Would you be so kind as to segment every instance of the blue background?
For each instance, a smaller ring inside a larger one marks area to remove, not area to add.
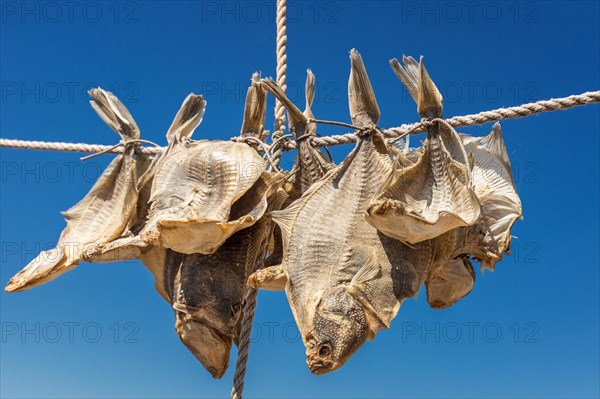
[[[501,123],[525,214],[514,228],[513,255],[498,265],[496,272],[479,275],[472,294],[448,310],[431,311],[423,291],[416,300],[406,301],[392,326],[363,347],[340,371],[318,377],[310,374],[284,293],[261,293],[246,383],[246,397],[298,398],[333,397],[599,397],[599,220],[598,207],[600,106],[594,105]],[[1,2],[1,137],[112,144],[118,137],[97,117],[87,102],[86,89],[97,84],[116,93],[125,103],[142,129],[142,138],[165,144],[164,134],[181,102],[189,92],[204,93],[208,101],[207,113],[194,138],[228,138],[239,134],[246,86],[253,71],[275,76],[274,2],[160,2]],[[311,67],[317,77],[318,96],[313,109],[318,118],[348,121],[346,88],[351,47],[361,50],[381,108],[380,126],[389,127],[417,120],[416,108],[387,64],[392,57],[425,55],[428,71],[444,93],[446,117],[599,89],[599,2],[425,2],[308,1],[289,4],[288,78],[291,98],[302,106],[305,69]],[[0,392],[2,397],[160,398],[225,397],[229,394],[235,359],[223,380],[213,380],[178,340],[170,307],[155,293],[151,275],[136,261],[115,264],[84,264],[46,285],[19,294],[0,293],[2,327]],[[3,149],[1,153],[1,279],[2,285],[42,249],[53,245],[65,223],[59,213],[82,198],[111,158],[110,154],[80,163],[81,154]],[[475,136],[489,133],[490,125],[460,129]],[[332,148],[336,162],[342,160],[350,147]],[[341,133],[346,130],[321,125],[321,134]]]

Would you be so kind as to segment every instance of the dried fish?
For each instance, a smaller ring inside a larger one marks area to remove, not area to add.
[[[462,139],[465,143],[465,147],[473,162],[473,183],[475,192],[481,204],[481,216],[473,226],[458,228],[444,234],[435,239],[436,255],[430,272],[426,281],[428,301],[433,308],[439,309],[448,307],[464,297],[471,291],[475,281],[475,274],[468,258],[473,258],[481,262],[482,269],[494,269],[496,263],[502,259],[503,254],[509,252],[510,242],[510,231],[515,221],[522,216],[521,202],[514,184],[510,163],[501,132],[500,124],[496,123],[488,137],[478,138],[463,135]]]
[[[241,325],[243,302],[247,278],[255,269],[256,265],[264,259],[268,238],[272,232],[273,224],[269,217],[263,216],[251,227],[238,231],[230,237],[211,255],[196,254],[183,256],[174,282],[174,291],[173,306],[176,317],[176,330],[182,341],[211,374],[215,378],[221,378],[228,366],[232,341],[238,342]],[[280,208],[286,193],[279,189],[282,181],[282,175],[272,175],[269,181],[264,183],[269,186],[268,201],[268,210]]]
[[[472,189],[472,181],[469,162],[464,146],[454,129],[436,120],[434,128],[430,129],[424,144],[424,151],[417,161],[411,165],[398,159],[384,186],[374,198],[367,210],[367,219],[372,225],[385,234],[404,242],[412,244],[434,238],[457,227],[474,225],[480,213],[480,206],[476,196]],[[420,116],[426,118],[441,116],[442,102],[441,95],[429,77],[421,61],[417,66],[416,61],[409,57],[404,57],[405,67],[393,59],[392,64],[418,105]]]
[[[308,68],[305,88],[306,104],[304,112],[300,111],[290,100],[276,82],[271,79],[263,79],[263,86],[281,102],[288,111],[290,130],[295,138],[298,146],[298,153],[294,167],[290,173],[292,177],[292,182],[286,190],[289,194],[283,206],[286,207],[298,198],[335,166],[332,160],[326,157],[324,153],[312,145],[310,139],[316,136],[316,123],[310,123],[308,119],[315,119],[312,110],[312,105],[315,95],[315,76]],[[272,244],[269,251],[270,255],[265,262],[266,267],[253,274],[248,281],[252,287],[272,290],[283,290],[285,286],[285,275],[280,265],[283,255],[283,243],[280,230],[278,226],[273,231]]]
[[[228,367],[232,341],[238,342],[241,325],[241,320],[246,280],[264,258],[269,237],[272,233],[273,224],[269,217],[262,214],[252,226],[237,231],[230,237],[211,255],[202,254],[174,255],[169,251],[171,258],[175,257],[177,263],[169,262],[169,267],[174,268],[168,274],[175,277],[170,287],[172,291],[171,302],[175,311],[176,321],[175,328],[181,340],[214,378],[221,378]],[[272,174],[265,172],[245,194],[244,198],[233,204],[231,218],[238,218],[250,210],[239,205],[256,203],[259,198],[265,198],[268,210],[279,209],[284,198],[280,189],[283,178],[282,174]],[[241,132],[242,137],[262,138],[266,108],[266,97],[255,73],[247,95]]]
[[[126,151],[114,159],[103,173],[87,195],[73,207],[63,213],[67,224],[61,235],[55,248],[42,252],[9,281],[5,291],[21,291],[45,283],[74,268],[82,259],[82,255],[86,248],[109,242],[121,235],[135,216],[137,196],[136,185],[136,162],[134,158],[134,148],[129,144],[134,140],[139,139],[139,129],[125,106],[111,93],[98,88],[88,91],[92,98],[91,105],[102,119],[115,131],[120,135],[125,145]]]
[[[84,260],[91,262],[115,262],[135,259],[139,259],[142,263],[155,277],[155,288],[164,299],[170,302],[164,278],[167,258],[167,250],[158,246],[148,244],[141,239],[139,235],[146,224],[150,210],[149,205],[153,180],[157,169],[162,159],[161,154],[152,159],[148,155],[137,154],[138,169],[137,187],[138,197],[136,208],[136,216],[121,237],[106,243],[99,243],[93,247],[88,247],[84,254]],[[202,97],[191,93],[184,101],[167,133],[167,137],[181,137],[190,138],[202,119],[205,107],[205,102]]]
[[[350,111],[353,123],[364,128],[355,148],[342,163],[309,188],[301,198],[284,210],[272,213],[273,219],[282,229],[284,240],[283,272],[287,278],[286,293],[307,350],[307,364],[314,374],[323,374],[341,367],[359,348],[367,338],[373,338],[378,331],[389,326],[404,299],[414,296],[423,282],[431,259],[431,247],[428,241],[412,248],[380,233],[366,222],[363,215],[370,200],[384,182],[386,174],[391,170],[392,157],[376,127],[379,111],[361,56],[354,49],[350,55],[352,68],[349,83]]]
[[[473,177],[474,189],[482,207],[482,216],[476,225],[469,228],[463,251],[481,261],[481,268],[493,270],[497,261],[501,260],[503,254],[510,252],[511,229],[516,220],[522,217],[522,205],[514,183],[510,162],[503,138],[500,123],[495,123],[490,135],[480,138],[464,137],[465,146],[473,161]]]
[[[190,141],[178,131],[171,129],[167,136],[169,146],[158,162],[153,179],[148,221],[140,234],[143,241],[150,245],[158,246],[187,254],[199,253],[211,254],[229,237],[237,231],[252,225],[264,214],[267,204],[265,197],[243,196],[263,175],[266,163],[256,150],[244,142],[222,141]]]
[[[289,99],[276,82],[271,79],[264,79],[262,83],[268,91],[274,95],[284,106],[288,112],[290,131],[296,139],[298,150],[298,154],[296,158],[296,164],[291,172],[293,175],[293,188],[289,191],[292,198],[297,198],[330,170],[335,166],[331,159],[327,158],[325,154],[313,146],[310,139],[316,136],[316,126],[315,122],[309,123],[309,119],[315,119],[311,108],[315,95],[315,77],[310,68],[307,72],[307,76],[305,88],[306,96],[306,106],[304,112],[300,111]]]

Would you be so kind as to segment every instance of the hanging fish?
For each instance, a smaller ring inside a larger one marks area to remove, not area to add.
[[[174,131],[167,135],[169,146],[159,160],[154,172],[148,220],[140,234],[141,239],[149,245],[157,246],[188,254],[198,253],[211,254],[230,236],[241,229],[251,226],[264,214],[267,205],[266,196],[244,195],[254,184],[264,188],[268,178],[264,172],[266,163],[254,148],[243,142],[223,141],[190,141],[182,132]]]
[[[182,255],[174,282],[173,306],[176,317],[175,328],[182,341],[210,373],[215,378],[222,377],[228,366],[232,341],[237,344],[240,337],[243,303],[247,278],[264,259],[268,240],[273,228],[271,219],[264,215],[252,226],[237,232],[230,237],[211,255],[196,254]],[[285,193],[277,188],[281,185],[281,176],[273,176],[268,196],[268,210],[277,209],[282,205]]]
[[[102,262],[115,262],[135,259],[139,259],[142,263],[155,277],[155,288],[165,300],[170,301],[164,279],[167,253],[165,249],[158,246],[150,245],[143,241],[139,235],[146,224],[150,210],[149,205],[153,180],[157,168],[162,158],[161,153],[152,159],[148,155],[140,154],[136,157],[138,161],[138,175],[136,189],[138,193],[138,198],[136,208],[136,216],[121,237],[106,243],[100,243],[87,249],[84,254],[84,260],[97,263]],[[174,119],[167,133],[167,138],[176,136],[190,138],[195,130],[201,122],[205,109],[206,103],[202,96],[191,93],[186,97]]]
[[[450,127],[436,120],[434,126],[429,130],[423,146],[425,150],[414,164],[408,165],[404,162],[396,162],[386,182],[374,198],[367,210],[367,219],[372,225],[385,234],[404,242],[412,244],[434,238],[457,227],[474,225],[480,213],[480,206],[476,196],[472,189],[472,181],[469,161],[463,144],[456,132]],[[418,105],[419,115],[423,118],[440,118],[442,110],[442,97],[427,72],[421,60],[419,64],[410,57],[403,57],[404,67],[395,60],[391,62],[394,70],[407,88]]]
[[[503,138],[500,124],[497,121],[489,135],[480,138],[464,137],[466,149],[473,159],[473,177],[474,189],[482,207],[482,215],[477,224],[468,229],[463,250],[482,262],[481,266],[485,269],[494,270],[495,264],[502,259],[502,254],[510,252],[511,229],[516,220],[522,217],[522,205],[514,183],[510,162]]]
[[[269,92],[275,96],[278,101],[280,101],[287,110],[288,114],[290,131],[296,140],[298,153],[295,165],[291,172],[293,175],[293,189],[290,190],[292,198],[297,198],[330,170],[335,166],[331,159],[327,158],[325,154],[313,146],[311,142],[312,138],[316,137],[316,126],[315,122],[309,123],[309,119],[314,119],[314,115],[311,108],[315,95],[315,77],[310,68],[307,72],[307,77],[305,86],[306,102],[304,113],[294,105],[275,81],[271,79],[263,79],[262,83]]]
[[[283,232],[284,244],[283,272],[286,278],[286,293],[306,348],[308,368],[315,374],[323,374],[339,368],[360,348],[367,338],[372,339],[378,331],[388,327],[398,311],[402,300],[416,295],[425,278],[431,258],[432,248],[427,241],[412,248],[379,232],[365,221],[364,214],[371,198],[379,190],[392,166],[392,156],[376,126],[379,116],[379,109],[360,55],[353,49],[350,54],[351,70],[349,82],[349,95],[350,111],[353,124],[362,128],[355,148],[342,163],[309,188],[300,198],[284,210],[272,212],[272,216]]]
[[[434,258],[425,282],[428,303],[432,308],[437,309],[447,308],[466,296],[472,291],[476,279],[476,275],[468,255],[458,250],[463,243],[461,242],[463,238],[462,231],[469,228],[462,227],[454,229],[431,240],[434,247]]]
[[[264,259],[268,241],[273,229],[271,218],[263,214],[252,226],[239,230],[231,236],[211,255],[200,254],[176,255],[175,263],[168,262],[175,268],[168,274],[175,275],[172,288],[173,292],[172,302],[176,318],[175,328],[181,340],[214,378],[221,378],[228,367],[232,342],[238,343],[241,326],[242,312],[247,278]],[[264,122],[266,114],[266,95],[255,73],[247,94],[241,132],[241,136],[264,139]],[[265,173],[244,195],[247,203],[256,203],[264,196],[267,202],[267,212],[281,207],[285,194],[280,188],[284,176],[280,174]],[[237,209],[234,203],[232,214]]]
[[[86,196],[69,210],[62,212],[68,225],[62,232],[55,248],[42,252],[21,271],[11,278],[4,290],[11,292],[28,289],[47,282],[76,267],[83,257],[86,248],[110,242],[122,234],[135,216],[137,198],[136,183],[137,179],[136,164],[134,157],[134,147],[130,145],[133,140],[139,139],[139,129],[125,106],[111,93],[98,88],[89,91],[92,106],[98,114],[123,140],[125,151],[112,161]]]
[[[300,111],[290,100],[276,82],[271,79],[264,79],[262,83],[268,91],[274,95],[284,106],[288,110],[289,126],[290,131],[296,140],[298,153],[294,167],[290,173],[292,182],[286,190],[289,194],[284,204],[284,208],[298,198],[335,166],[332,160],[319,150],[313,146],[310,139],[316,136],[316,123],[309,123],[309,119],[315,119],[312,110],[312,105],[315,95],[315,76],[308,68],[305,88],[306,104],[304,112]],[[250,285],[257,288],[276,290],[283,290],[285,285],[285,276],[280,264],[283,256],[283,244],[279,227],[274,230],[269,258],[265,261],[266,267],[254,273],[249,281]]]
[[[500,124],[496,123],[488,137],[475,138],[465,135],[461,136],[473,164],[473,182],[474,190],[481,204],[481,216],[473,226],[457,228],[435,239],[436,247],[436,257],[426,281],[428,301],[432,307],[440,309],[450,306],[468,294],[471,290],[475,281],[475,274],[469,258],[480,260],[482,269],[493,270],[496,263],[502,259],[503,254],[510,251],[510,231],[515,221],[522,216],[522,206],[514,184],[510,163],[501,132]]]

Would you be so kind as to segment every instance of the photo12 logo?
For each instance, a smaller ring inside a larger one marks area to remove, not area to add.
[[[210,22],[217,22],[222,24],[233,23],[237,24],[242,23],[274,23],[277,19],[277,6],[275,1],[201,1],[201,22],[205,23]],[[286,12],[285,19],[288,24],[292,24],[300,22],[307,22],[317,24],[331,24],[339,22],[340,6],[341,2],[329,1],[288,1],[286,4]]]
[[[134,24],[139,23],[140,3],[131,1],[0,1],[1,20],[3,24],[11,23],[30,24],[78,24],[87,23],[94,24],[103,22],[119,24]]]
[[[102,324],[93,321],[83,322],[71,321],[57,322],[53,321],[49,322],[23,322],[7,321],[1,323],[1,340],[2,344],[13,343],[30,344],[51,343],[49,344],[62,343],[72,343],[81,342],[90,344],[94,344],[103,341],[118,344],[130,344],[139,343],[138,333],[140,328],[136,322],[116,322],[109,324]]]
[[[485,23],[498,23],[502,22],[530,24],[539,23],[540,3],[532,1],[402,1],[401,10],[398,20],[404,23],[410,22],[419,23],[451,24],[458,23],[466,24]]]
[[[489,322],[449,322],[445,323],[435,322],[403,322],[401,327],[402,343],[419,342],[423,344],[428,343],[433,343],[437,344],[442,343],[481,343],[494,344],[503,340],[507,340],[515,344],[532,344],[539,343],[539,333],[540,329],[538,324],[530,321],[524,322],[516,322],[505,324],[491,321]]]
[[[97,82],[85,82],[69,81],[65,82],[51,81],[34,81],[30,82],[22,81],[3,81],[0,86],[1,100],[2,103],[13,103],[18,102],[22,104],[31,103],[47,103],[51,104],[58,103],[65,103],[72,104],[77,102],[86,103],[90,100],[89,90],[100,86],[116,95],[125,104],[139,103],[139,87],[137,83],[133,82],[105,82],[102,85]]]

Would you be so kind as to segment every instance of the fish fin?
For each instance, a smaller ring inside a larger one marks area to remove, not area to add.
[[[376,98],[363,61],[358,51],[352,49],[350,53],[351,69],[348,85],[348,91],[350,115],[354,125],[361,127],[375,127],[379,121],[380,113]]]
[[[203,118],[206,106],[206,102],[203,98],[203,96],[190,93],[183,102],[172,123],[166,135],[168,142],[171,143],[178,134],[178,138],[185,137],[190,138],[195,130],[199,125]]]
[[[248,87],[244,109],[244,113],[241,131],[241,136],[243,137],[250,136],[255,137],[262,141],[267,138],[264,135],[265,131],[264,129],[267,105],[266,101],[267,99],[264,88],[260,83],[260,76],[258,72],[255,72],[252,77],[251,85]]]
[[[246,283],[253,288],[266,290],[279,291],[285,290],[288,279],[284,272],[281,264],[276,265],[257,270],[257,271],[250,275]]]
[[[314,115],[312,111],[312,105],[314,101],[315,95],[315,76],[312,72],[311,69],[307,69],[307,76],[305,86],[305,90],[306,102],[305,109],[303,113],[307,119],[314,119]],[[315,123],[311,123],[307,125],[305,130],[305,134],[316,134],[317,127]],[[318,154],[322,154],[319,151]]]
[[[73,263],[69,264],[66,253],[59,246],[50,250],[43,251],[25,267],[15,275],[11,279],[4,289],[8,292],[14,292],[26,290],[45,283],[57,277],[67,271],[75,267],[77,263]]]
[[[375,279],[379,275],[381,271],[381,267],[377,261],[372,253],[368,259],[365,263],[358,271],[351,280],[350,285],[355,286],[361,285],[369,281]]]
[[[139,139],[140,135],[140,131],[135,121],[127,109],[115,95],[98,87],[94,89],[89,90],[88,93],[92,99],[90,103],[93,108],[103,121],[112,129],[121,136],[124,141],[135,139]]]
[[[306,102],[304,114],[307,118],[313,118],[314,116],[311,109],[315,96],[315,76],[311,70],[312,69],[307,69],[307,76],[305,86],[305,90]]]
[[[493,126],[491,133],[483,139],[481,144],[484,147],[498,158],[504,165],[508,171],[512,174],[512,170],[510,161],[505,144],[503,137],[500,123],[496,122]]]
[[[423,58],[421,55],[419,63],[419,74],[418,97],[417,105],[418,107],[418,114],[423,118],[438,118],[442,116],[443,102],[443,98],[435,84],[430,77],[423,63]]]
[[[347,287],[345,291],[362,305],[367,321],[369,328],[369,339],[372,340],[377,332],[383,328],[389,328],[389,323],[382,319],[365,293],[361,286],[379,276],[381,272],[381,267],[375,258],[374,254],[371,254],[368,259],[355,275]]]
[[[392,69],[396,75],[402,82],[415,102],[418,103],[419,70],[419,63],[412,57],[403,55],[402,60],[402,64],[395,58],[389,61]]]
[[[301,201],[297,201],[283,210],[277,210],[270,213],[273,221],[279,226],[281,231],[283,244],[284,248],[287,247],[293,226],[296,220],[297,212],[301,209],[302,205]]]
[[[306,123],[306,117],[291,101],[283,91],[281,87],[271,78],[263,79],[262,78],[261,82],[265,89],[276,97],[277,100],[281,102],[288,112],[289,122],[290,127],[302,123]],[[304,132],[299,132],[300,134],[304,134]]]

